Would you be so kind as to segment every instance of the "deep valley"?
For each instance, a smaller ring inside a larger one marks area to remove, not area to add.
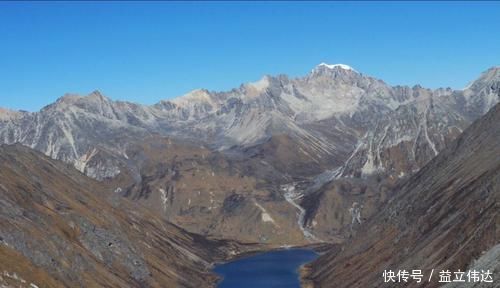
[[[97,91],[85,96],[67,94],[36,112],[0,110],[0,273],[0,285],[7,287],[148,287],[215,287],[220,279],[213,272],[214,265],[258,252],[293,247],[313,247],[321,253],[320,257],[301,269],[303,287],[384,287],[380,275],[385,268],[412,267],[426,269],[468,269],[476,259],[497,253],[500,236],[499,195],[500,149],[500,67],[492,67],[463,89],[393,86],[341,64],[333,65],[322,63],[304,77],[270,76],[225,92],[196,90],[177,98],[150,105],[111,100]],[[437,282],[425,287],[438,287]]]

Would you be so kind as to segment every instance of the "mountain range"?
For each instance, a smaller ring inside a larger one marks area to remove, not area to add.
[[[214,264],[251,252],[289,246],[320,245],[326,253],[302,270],[305,287],[380,287],[383,269],[463,269],[497,264],[499,229],[498,201],[500,97],[500,67],[490,68],[463,89],[392,86],[343,64],[321,64],[302,77],[270,76],[225,92],[196,90],[178,98],[148,105],[112,100],[96,91],[86,96],[67,94],[37,112],[0,110],[0,254],[2,258],[0,286],[44,287],[213,287],[218,279],[209,271]]]
[[[288,245],[341,240],[351,233],[353,205],[360,205],[363,218],[368,218],[386,198],[387,191],[403,178],[416,172],[452,142],[470,123],[484,114],[500,100],[500,67],[494,67],[481,74],[479,78],[462,90],[443,88],[431,90],[418,86],[390,86],[381,80],[365,75],[346,65],[321,63],[304,77],[292,78],[285,75],[269,76],[226,92],[196,90],[173,100],[165,100],[150,106],[120,101],[113,101],[96,91],[86,96],[68,94],[37,112],[0,110],[0,142],[6,144],[19,143],[41,152],[50,157],[70,164],[91,178],[109,183],[115,192],[143,204],[168,220],[193,232],[208,236],[235,239],[242,241]]]

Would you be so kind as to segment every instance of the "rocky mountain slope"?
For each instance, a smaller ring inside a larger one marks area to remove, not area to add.
[[[131,145],[127,148],[128,161],[138,167],[139,181],[128,173],[123,173],[111,180],[106,181],[114,190],[118,194],[140,203],[151,211],[163,216],[170,221],[190,231],[197,232],[210,237],[236,239],[243,242],[255,242],[273,244],[301,245],[307,243],[297,225],[296,210],[283,197],[278,189],[271,186],[269,181],[276,181],[281,177],[254,159],[231,159],[221,153],[196,144],[177,141],[174,139],[157,136],[143,139],[142,143]]]
[[[465,271],[469,268],[474,267],[494,271],[493,279],[498,282],[499,272],[493,269],[499,265],[498,248],[500,232],[500,104],[497,104],[483,117],[468,128],[455,140],[417,173],[393,190],[391,198],[383,208],[364,223],[349,242],[342,246],[336,247],[310,265],[307,275],[308,287],[392,287],[390,283],[383,283],[383,270],[402,270],[421,269],[428,278],[433,268],[436,276],[429,282],[419,284],[410,280],[404,287],[437,287],[444,284],[438,282],[438,272],[443,270],[456,271]],[[486,283],[473,283],[470,287],[498,287],[498,284]]]
[[[217,278],[209,272],[212,264],[246,248],[231,242],[210,240],[187,232],[167,222],[156,215],[128,200],[113,193],[110,187],[86,177],[68,165],[53,160],[31,149],[19,145],[9,146],[0,146],[0,258],[0,286],[7,287],[213,287]]]
[[[43,152],[50,157],[71,163],[81,171],[99,179],[114,176],[120,172],[107,162],[109,170],[98,173],[86,166],[95,149],[122,156],[128,140],[154,134],[164,135],[201,142],[220,150],[239,149],[251,147],[274,140],[279,149],[283,144],[273,138],[283,136],[294,140],[294,149],[305,155],[309,162],[331,166],[345,163],[359,145],[356,157],[344,174],[364,173],[369,174],[381,169],[393,171],[417,168],[446,145],[448,138],[452,138],[473,120],[482,115],[498,101],[499,90],[500,68],[491,68],[464,90],[439,89],[433,90],[420,87],[390,86],[382,81],[362,74],[347,66],[320,64],[307,76],[294,79],[281,75],[276,77],[266,76],[258,82],[245,84],[228,92],[211,92],[204,90],[197,90],[178,98],[149,106],[110,100],[96,91],[87,96],[65,95],[56,102],[35,113],[1,111],[0,138],[5,144],[20,143]],[[386,149],[400,146],[400,150],[411,155],[404,167],[400,167],[383,154]]]
[[[92,178],[112,182],[117,193],[139,201],[179,225],[186,226],[191,232],[210,233],[229,238],[241,237],[241,241],[259,241],[285,244],[283,235],[291,235],[293,244],[343,238],[350,229],[354,202],[360,203],[356,211],[368,218],[385,199],[385,192],[400,179],[417,171],[443,149],[475,119],[482,115],[500,99],[500,67],[490,68],[463,90],[441,89],[432,90],[421,87],[391,86],[378,79],[363,74],[346,65],[330,65],[322,63],[304,77],[266,76],[257,82],[245,84],[226,93],[197,90],[175,99],[161,102],[151,106],[110,100],[96,91],[87,96],[67,95],[36,113],[0,111],[0,143],[20,143],[70,164]]]

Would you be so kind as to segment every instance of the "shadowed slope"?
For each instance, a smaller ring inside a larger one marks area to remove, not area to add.
[[[0,260],[0,271],[4,271],[0,284],[28,287],[32,283],[41,287],[208,287],[214,284],[216,277],[209,273],[210,263],[224,258],[227,252],[222,249],[223,242],[211,241],[185,231],[163,220],[141,207],[109,191],[103,184],[86,177],[71,167],[42,155],[28,148],[16,146],[0,146]]]

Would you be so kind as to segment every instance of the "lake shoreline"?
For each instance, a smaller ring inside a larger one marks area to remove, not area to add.
[[[217,270],[224,266],[229,267],[241,265],[243,268],[246,265],[242,262],[252,261],[252,258],[256,259],[258,258],[275,257],[269,254],[279,255],[280,252],[291,251],[283,256],[288,256],[295,251],[300,254],[308,250],[314,253],[314,257],[312,259],[310,254],[305,261],[297,264],[299,266],[293,267],[294,279],[298,284],[302,283],[302,270],[304,266],[324,253],[331,244],[325,243],[315,243],[311,244],[292,246],[284,246],[266,247],[263,249],[259,249],[243,252],[218,263],[214,263],[213,267],[211,272],[217,276],[217,280],[214,287],[220,287],[227,276]],[[284,278],[290,280],[290,275],[285,275]],[[267,277],[275,277],[271,272]],[[231,280],[234,281],[235,277],[233,275]],[[287,262],[286,263],[288,265],[294,265]],[[257,266],[255,270],[259,270]],[[225,269],[231,270],[231,268],[227,268]],[[236,263],[240,261],[240,264]]]
[[[312,250],[321,255],[322,254],[335,244],[327,243],[314,243],[312,244],[299,245],[285,246],[273,246],[263,247],[263,249],[250,250],[246,251],[233,255],[231,255],[225,259],[221,261],[217,261],[212,264],[215,266],[227,263],[238,260],[244,258],[260,254],[275,251],[287,250],[292,249],[308,249]],[[260,244],[254,244],[258,247]]]

